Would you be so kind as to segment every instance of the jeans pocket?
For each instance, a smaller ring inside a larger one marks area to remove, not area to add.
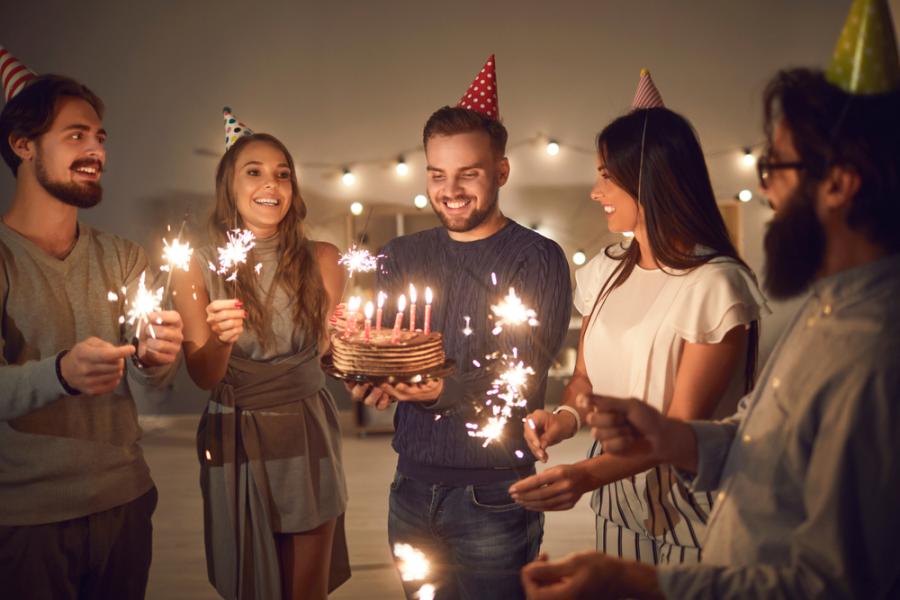
[[[398,472],[396,472],[394,477],[390,485],[390,492],[397,492],[407,478]]]
[[[512,500],[508,490],[513,481],[496,484],[474,485],[467,486],[466,490],[473,505],[479,509],[490,512],[505,512],[517,510],[524,510],[522,506]]]

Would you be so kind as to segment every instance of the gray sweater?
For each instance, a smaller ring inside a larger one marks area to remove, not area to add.
[[[78,241],[63,261],[51,256],[16,232],[0,222],[0,426],[0,525],[29,525],[66,520],[110,509],[139,497],[153,485],[138,442],[140,434],[135,407],[125,377],[114,393],[98,396],[67,396],[54,371],[56,355],[92,335],[117,345],[130,339],[130,333],[123,330],[117,321],[123,312],[123,285],[132,292],[148,262],[140,246],[80,223]],[[168,367],[138,370],[127,360],[129,377],[141,383],[162,384],[174,369]],[[109,291],[116,291],[121,300],[112,303],[107,296]]]

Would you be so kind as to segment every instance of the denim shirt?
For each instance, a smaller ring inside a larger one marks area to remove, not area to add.
[[[900,597],[900,566],[895,545],[900,537],[900,257],[892,256],[821,279],[784,333],[752,393],[742,400],[737,414],[721,422],[691,422],[698,439],[698,472],[690,482],[695,491],[718,489],[716,504],[709,521],[701,565],[660,568],[657,579],[666,597],[764,598],[871,598]]]

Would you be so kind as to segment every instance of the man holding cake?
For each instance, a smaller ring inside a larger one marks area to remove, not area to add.
[[[412,385],[401,383],[354,387],[354,398],[379,406],[398,400],[393,446],[399,455],[397,471],[390,488],[389,542],[411,544],[426,553],[434,567],[436,598],[524,598],[517,571],[538,553],[542,535],[543,514],[523,510],[509,497],[508,488],[515,481],[534,472],[533,458],[522,437],[523,415],[543,405],[547,371],[566,334],[572,302],[568,264],[558,244],[504,217],[498,205],[499,189],[506,183],[511,169],[505,155],[507,132],[499,119],[495,64],[492,55],[456,107],[439,108],[427,121],[423,135],[427,164],[427,190],[432,207],[444,226],[393,240],[383,248],[378,286],[393,298],[410,291],[411,284],[421,291],[428,285],[435,293],[430,327],[443,335],[445,355],[457,365],[453,375]],[[533,369],[524,394],[528,408],[512,415],[501,436],[485,445],[485,438],[468,435],[473,424],[484,425],[491,386],[505,363],[502,358],[484,358],[495,353],[512,357]],[[537,326],[506,327],[494,336],[496,321],[490,321],[491,306],[499,303],[512,287],[524,304],[536,310]],[[424,307],[420,305],[415,320],[423,324]],[[405,591],[410,598],[416,590],[409,586]]]

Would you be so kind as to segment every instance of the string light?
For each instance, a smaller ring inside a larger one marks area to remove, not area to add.
[[[409,167],[402,155],[398,157],[395,167],[396,175],[403,177],[409,173]]]
[[[738,193],[737,198],[741,203],[746,203],[752,200],[753,194],[751,190],[747,189],[743,189]]]
[[[572,259],[574,264],[578,266],[585,264],[587,258],[585,252],[579,249],[573,254]]]
[[[352,214],[357,216],[362,214],[364,207],[361,202],[356,201],[350,204],[350,210]]]
[[[356,179],[355,175],[349,170],[351,169],[344,167],[341,179],[342,183],[346,186],[351,186],[355,183]]]
[[[559,154],[560,148],[559,144],[557,141],[550,139],[546,146],[546,153],[551,156],[555,156]]]
[[[423,194],[417,194],[414,199],[414,205],[420,209],[424,209],[428,204],[428,198]]]
[[[752,151],[748,146],[743,149],[743,154],[742,161],[743,165],[747,167],[753,167],[756,163],[756,158]]]

